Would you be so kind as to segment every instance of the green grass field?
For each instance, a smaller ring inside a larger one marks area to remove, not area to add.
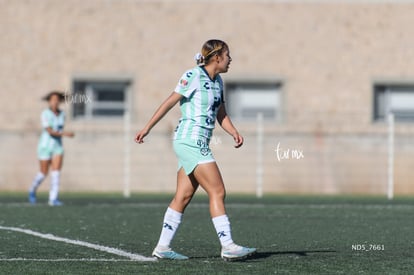
[[[78,245],[9,230],[10,227],[23,229],[64,238],[113,248],[149,257],[159,237],[163,215],[172,195],[135,195],[129,199],[124,199],[117,195],[62,194],[61,198],[66,204],[62,207],[52,208],[46,205],[46,195],[41,196],[39,205],[33,206],[26,203],[26,194],[0,194],[0,274],[414,274],[414,198],[398,198],[391,202],[383,198],[369,197],[326,197],[268,196],[262,199],[246,196],[228,195],[227,202],[228,213],[232,223],[234,241],[243,245],[257,247],[259,252],[254,257],[243,262],[224,262],[220,257],[220,247],[209,215],[207,198],[202,195],[196,196],[185,214],[183,221],[172,246],[179,252],[192,257],[187,261],[159,261],[153,262],[132,260],[127,257]]]

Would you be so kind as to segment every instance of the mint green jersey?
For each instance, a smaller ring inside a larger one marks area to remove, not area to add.
[[[215,127],[216,116],[221,103],[223,102],[223,83],[220,75],[216,75],[215,79],[211,79],[203,67],[198,66],[184,73],[175,89],[175,92],[181,94],[183,97],[180,102],[180,107],[182,116],[176,129],[174,137],[175,140],[186,139],[196,140],[200,138],[210,139],[212,135],[212,132]]]
[[[64,127],[65,115],[63,111],[60,111],[58,115],[57,115],[52,111],[48,108],[43,111],[41,115],[42,133],[39,142],[38,147],[43,148],[50,148],[56,145],[62,145],[62,137],[54,137],[50,135],[46,129],[50,127],[54,131],[58,132],[62,132]]]

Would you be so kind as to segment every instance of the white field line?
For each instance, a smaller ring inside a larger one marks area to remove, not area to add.
[[[351,203],[333,204],[329,203],[295,204],[275,204],[253,203],[226,203],[226,208],[231,208],[242,209],[246,208],[249,209],[256,208],[254,209],[271,208],[284,209],[299,208],[328,209],[336,209],[340,208],[353,209],[396,209],[400,210],[407,209],[414,209],[414,204],[365,204]],[[91,207],[103,207],[101,208],[111,207],[111,208],[115,206],[123,208],[152,208],[159,207],[165,209],[169,204],[161,203],[122,203],[118,204],[104,203],[98,203],[96,204],[90,204],[86,206]],[[192,203],[188,206],[191,208],[204,208],[208,209],[209,205],[208,203]]]
[[[105,258],[61,258],[51,259],[31,258],[0,258],[0,262],[17,262],[21,261],[42,262],[136,262],[136,260],[129,259],[125,259]]]
[[[414,209],[414,204],[370,204],[348,203],[335,204],[333,203],[314,203],[310,204],[302,203],[295,204],[289,203],[272,204],[256,203],[226,203],[226,208],[238,208],[236,209],[245,208],[283,208],[287,209],[294,208],[303,208],[326,209],[336,209],[340,208],[353,209],[353,208],[360,209],[396,209],[400,210],[409,209]],[[85,207],[100,208],[113,207],[115,206],[123,208],[159,208],[166,209],[169,203],[160,203],[146,202],[144,203],[92,203],[85,205]],[[36,207],[31,204],[25,202],[19,203],[0,203],[0,207]],[[192,208],[209,208],[209,203],[191,203],[189,207]]]
[[[28,229],[19,228],[15,227],[8,227],[0,226],[0,230],[12,231],[26,234],[34,236],[45,239],[76,245],[86,247],[100,251],[128,258],[135,261],[156,261],[156,259],[150,257],[146,257],[141,255],[128,252],[115,248],[99,245],[94,244],[82,241],[76,240],[55,236],[51,234],[45,234]]]
[[[67,258],[47,259],[26,258],[0,258],[0,262],[17,262],[21,261],[42,262],[134,262],[137,260],[127,259],[121,259],[107,258],[109,259],[101,258]]]

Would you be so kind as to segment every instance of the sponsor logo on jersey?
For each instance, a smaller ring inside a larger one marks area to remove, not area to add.
[[[180,82],[180,86],[182,87],[186,87],[188,85],[188,81],[185,79],[181,79]]]

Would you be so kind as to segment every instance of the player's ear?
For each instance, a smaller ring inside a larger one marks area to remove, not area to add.
[[[215,58],[217,63],[219,63],[220,62],[222,58],[221,57],[219,54],[215,54]]]

